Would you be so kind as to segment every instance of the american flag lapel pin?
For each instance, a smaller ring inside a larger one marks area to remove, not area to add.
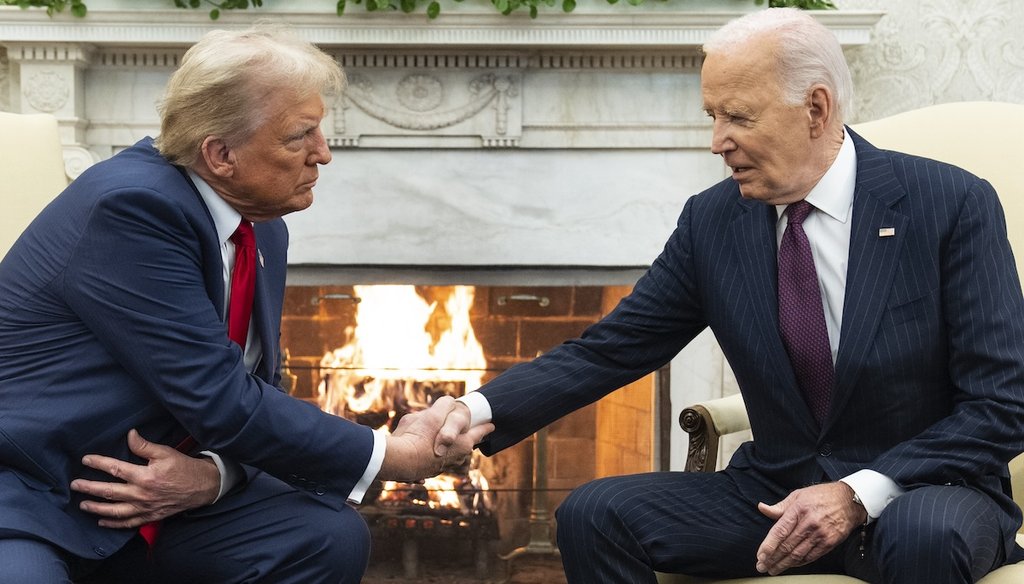
[[[258,257],[261,268],[265,267],[264,258],[262,253],[261,250],[257,250]]]
[[[881,238],[887,237],[891,237],[895,235],[895,228],[891,227],[884,227],[879,229],[878,236]]]

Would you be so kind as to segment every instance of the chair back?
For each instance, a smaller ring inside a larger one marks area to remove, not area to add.
[[[0,216],[0,259],[4,256],[25,228],[43,208],[47,204],[67,186],[62,147],[59,135],[57,119],[50,114],[19,114],[0,112],[0,187],[2,195],[2,212]]]
[[[1015,254],[1018,273],[1024,273],[1024,162],[1024,104],[993,102],[957,102],[930,106],[873,121],[851,125],[853,130],[878,147],[931,158],[959,166],[989,181],[997,191],[1006,214],[1010,242]]]
[[[1024,104],[992,102],[958,102],[931,106],[864,123],[851,125],[852,129],[877,147],[926,157],[953,164],[989,181],[995,187],[1005,211],[1010,243],[1014,253],[1018,274],[1024,274],[1024,167]],[[1017,457],[1010,465],[1014,496],[1018,505],[1024,508],[1024,455]]]

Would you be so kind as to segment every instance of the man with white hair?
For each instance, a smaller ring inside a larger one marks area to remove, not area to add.
[[[712,329],[736,376],[751,421],[753,440],[741,445],[726,469],[713,473],[653,473],[596,480],[577,488],[557,510],[559,548],[570,584],[655,583],[653,570],[709,577],[742,577],[789,572],[849,574],[874,583],[969,583],[1024,553],[1013,541],[1022,517],[1009,494],[1007,461],[1024,450],[1024,304],[998,196],[986,181],[944,163],[877,149],[843,125],[853,93],[850,73],[836,38],[811,16],[791,8],[753,12],[724,26],[707,40],[701,80],[704,107],[712,122],[712,149],[733,170],[730,178],[689,199],[663,252],[617,308],[583,335],[508,371],[468,397],[449,415],[443,435],[486,421],[496,426],[480,446],[487,455],[506,448],[562,416],[662,366],[707,326]]]

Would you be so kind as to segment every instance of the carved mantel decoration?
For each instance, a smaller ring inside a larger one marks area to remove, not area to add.
[[[693,107],[666,120],[619,114],[608,120],[589,104],[594,100],[629,110],[637,92],[651,89],[634,83],[637,73],[671,77],[672,90],[691,85],[700,65],[698,47],[709,32],[742,11],[755,9],[749,0],[689,3],[683,8],[642,13],[579,7],[574,15],[546,14],[535,20],[470,11],[466,13],[447,12],[435,21],[403,15],[354,14],[339,18],[310,10],[225,12],[215,23],[204,12],[164,9],[154,0],[127,2],[93,0],[84,20],[60,13],[51,18],[42,11],[0,7],[0,68],[0,107],[13,111],[54,113],[60,121],[70,177],[158,128],[152,105],[186,47],[212,28],[244,26],[261,17],[284,22],[337,56],[350,76],[350,90],[334,104],[325,127],[334,148],[700,148],[706,140],[707,125]],[[848,46],[866,43],[878,12],[823,12],[819,15]],[[580,106],[570,117],[555,114],[574,102]],[[700,7],[727,7],[716,13]]]

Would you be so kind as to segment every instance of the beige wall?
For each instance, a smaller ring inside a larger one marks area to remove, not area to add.
[[[1024,103],[1024,38],[1019,31],[1024,18],[1024,2],[1017,0],[837,0],[837,5],[843,10],[877,10],[887,12],[876,26],[870,44],[848,49],[847,56],[853,71],[856,96],[851,122],[872,120],[928,105],[956,101],[988,100]]]

